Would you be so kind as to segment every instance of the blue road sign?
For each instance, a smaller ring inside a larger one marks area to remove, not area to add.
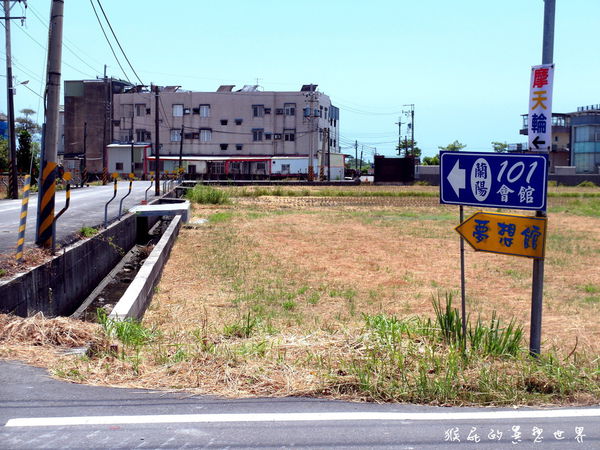
[[[548,158],[547,154],[530,154],[442,151],[440,155],[440,203],[515,209],[534,210],[546,210]]]

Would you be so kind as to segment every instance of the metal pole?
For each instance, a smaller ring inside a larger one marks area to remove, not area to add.
[[[160,168],[159,164],[160,160],[160,148],[159,125],[159,87],[154,85],[155,99],[155,145],[154,143],[155,149],[155,195],[160,197]]]
[[[414,134],[414,105],[415,104],[411,105],[411,155],[413,158],[415,153],[414,147],[415,149]]]
[[[131,144],[131,168],[130,173],[135,175],[135,173],[134,168],[135,170],[134,163],[134,140],[132,137]]]
[[[533,265],[532,284],[531,326],[530,329],[530,354],[535,357],[539,357],[541,350],[541,338],[543,299],[544,263],[544,258],[534,259]],[[543,35],[542,58],[542,64],[553,64],[554,33],[555,13],[555,0],[545,0],[544,5],[544,20]],[[536,211],[536,217],[546,217],[546,211]]]
[[[461,313],[462,325],[463,339],[465,339],[465,345],[466,343],[466,290],[465,286],[466,282],[465,277],[465,253],[464,240],[461,235],[460,240],[460,259],[461,281]],[[459,216],[460,224],[462,224],[464,220],[464,209],[463,205],[459,205]]]
[[[46,127],[44,141],[44,158],[41,165],[41,180],[38,198],[40,213],[37,218],[38,228],[36,243],[45,247],[51,247],[52,241],[54,218],[55,188],[59,117],[62,41],[64,0],[52,0],[50,16],[50,28],[48,48],[48,54],[45,121]]]
[[[183,168],[182,160],[183,150],[184,128],[184,125],[182,123],[180,134],[180,140],[179,159],[179,164],[180,174]]]
[[[9,0],[4,0],[5,28],[6,44],[5,48],[6,52],[7,97],[8,121],[9,147],[9,184],[7,194],[7,198],[18,199],[18,184],[15,129],[14,98],[14,93],[12,69],[11,44],[10,23],[10,9]]]
[[[83,164],[82,168],[80,167],[81,184],[81,188],[83,188],[87,180],[87,122],[84,122],[83,148],[83,159],[81,160]]]

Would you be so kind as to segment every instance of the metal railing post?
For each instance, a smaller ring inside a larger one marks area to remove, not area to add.
[[[108,205],[113,201],[117,194],[117,178],[116,174],[113,174],[114,184],[114,192],[113,196],[105,205],[104,226],[104,228],[107,228],[108,220]]]
[[[129,188],[128,192],[120,201],[119,207],[118,220],[120,220],[122,213],[122,208],[123,202],[131,193],[132,189],[132,185],[134,176],[133,173],[130,173],[129,177],[130,179],[129,184]]]
[[[72,176],[70,172],[66,172],[63,176],[63,180],[67,181],[66,190],[66,200],[64,208],[60,210],[56,216],[54,217],[52,229],[53,236],[52,241],[52,254],[55,255],[56,243],[56,223],[63,213],[69,208],[70,202],[70,183]]]

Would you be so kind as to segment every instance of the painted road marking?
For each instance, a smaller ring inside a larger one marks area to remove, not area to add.
[[[451,421],[480,420],[569,418],[600,417],[600,409],[566,409],[564,410],[529,410],[485,411],[430,413],[370,412],[342,412],[296,413],[222,414],[151,415],[111,416],[65,417],[20,418],[10,419],[4,427],[42,427],[88,425],[150,424],[167,423],[189,423],[278,422],[326,421]]]

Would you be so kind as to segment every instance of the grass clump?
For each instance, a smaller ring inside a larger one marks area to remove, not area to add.
[[[200,204],[226,204],[230,203],[229,195],[226,191],[209,186],[198,184],[195,187],[187,192],[186,197],[188,199],[192,202]]]
[[[81,237],[85,238],[89,238],[97,234],[98,233],[98,229],[91,227],[86,226],[82,226],[78,232]]]
[[[554,355],[543,356],[538,359],[532,358],[522,346],[523,329],[512,320],[504,327],[494,313],[488,324],[479,319],[474,323],[468,323],[466,336],[462,330],[460,312],[452,306],[452,296],[447,294],[444,302],[438,298],[434,300],[435,319],[412,318],[404,319],[382,314],[364,316],[364,333],[361,338],[362,351],[346,362],[340,376],[334,376],[336,392],[354,392],[368,399],[378,401],[403,401],[446,405],[475,404],[492,404],[503,405],[574,398],[579,394],[600,394],[598,367],[560,360]]]

